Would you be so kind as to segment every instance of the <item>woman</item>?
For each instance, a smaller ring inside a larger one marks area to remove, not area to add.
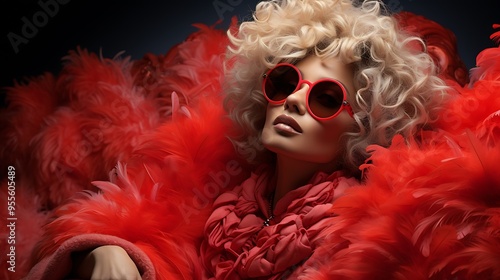
[[[190,117],[165,125],[159,130],[176,135],[147,143],[126,166],[119,165],[110,182],[95,183],[105,192],[71,202],[58,210],[58,218],[47,226],[47,232],[39,247],[39,262],[28,277],[63,277],[68,275],[96,279],[179,279],[211,279],[307,277],[312,263],[321,264],[326,256],[319,254],[338,224],[333,222],[335,214],[329,212],[333,202],[361,178],[359,167],[368,157],[367,146],[373,144],[388,146],[395,135],[400,134],[408,140],[433,123],[447,88],[437,76],[431,57],[422,50],[423,41],[400,32],[394,18],[387,16],[379,2],[370,0],[356,5],[349,0],[264,1],[258,4],[252,21],[242,23],[238,31],[230,30],[225,85],[225,107],[232,121],[219,123],[223,114],[217,101],[206,101],[191,109]],[[242,162],[228,146],[226,134],[231,136],[236,151],[247,158]],[[196,151],[196,156],[181,152],[179,141]],[[250,166],[253,170],[248,179],[241,181]],[[189,178],[180,174],[196,174]]]

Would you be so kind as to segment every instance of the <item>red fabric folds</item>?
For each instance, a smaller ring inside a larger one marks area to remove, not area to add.
[[[219,197],[214,203],[214,208],[205,228],[206,241],[202,244],[201,257],[210,273],[208,278],[221,279],[238,279],[243,278],[280,279],[290,273],[312,254],[315,249],[322,243],[322,239],[318,237],[322,231],[326,229],[331,222],[331,215],[328,211],[334,198],[339,196],[350,186],[358,184],[357,180],[345,178],[338,172],[329,176],[321,173],[316,175],[310,183],[286,194],[282,199],[278,201],[274,212],[275,218],[271,220],[270,226],[264,226],[265,217],[270,217],[268,198],[274,187],[268,170],[262,170],[253,175],[239,186]]]

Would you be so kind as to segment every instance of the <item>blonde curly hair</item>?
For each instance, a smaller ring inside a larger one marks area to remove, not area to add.
[[[267,103],[261,91],[262,74],[268,69],[281,62],[296,63],[310,55],[316,55],[320,57],[339,57],[346,63],[352,63],[354,67],[356,94],[349,100],[353,108],[358,129],[345,135],[347,137],[343,168],[359,175],[359,165],[368,158],[367,145],[374,144],[388,146],[394,135],[400,134],[408,139],[421,129],[434,121],[442,101],[446,94],[446,88],[442,80],[436,76],[436,67],[428,53],[412,46],[416,41],[420,46],[425,44],[420,38],[408,35],[399,29],[396,20],[387,13],[382,3],[372,0],[356,3],[348,0],[272,0],[259,3],[253,15],[253,20],[241,23],[237,32],[227,31],[231,43],[228,49],[225,83],[225,107],[231,118],[244,134],[232,139],[238,151],[246,155],[249,161],[258,161],[265,152],[259,140],[264,123]]]

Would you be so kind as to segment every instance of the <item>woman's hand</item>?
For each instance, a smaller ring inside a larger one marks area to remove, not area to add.
[[[94,280],[115,279],[137,280],[142,278],[135,264],[124,249],[118,246],[111,245],[107,245],[96,248],[86,255],[78,257],[73,268],[76,275],[81,278]]]

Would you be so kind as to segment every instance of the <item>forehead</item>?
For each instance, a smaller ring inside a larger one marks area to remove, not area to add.
[[[337,57],[327,57],[309,56],[302,60],[296,64],[297,68],[301,71],[303,78],[312,82],[321,79],[328,78],[337,80],[343,84],[347,88],[348,92],[353,93],[355,92],[354,83],[353,84],[354,76],[354,68],[352,64],[345,63],[341,58]]]
[[[342,59],[337,57],[330,57],[326,58],[315,56],[309,56],[299,61],[296,65],[301,71],[304,75],[308,75],[312,77],[316,76],[320,76],[334,78],[334,76],[348,76],[353,74],[353,68],[351,64],[344,63]]]

